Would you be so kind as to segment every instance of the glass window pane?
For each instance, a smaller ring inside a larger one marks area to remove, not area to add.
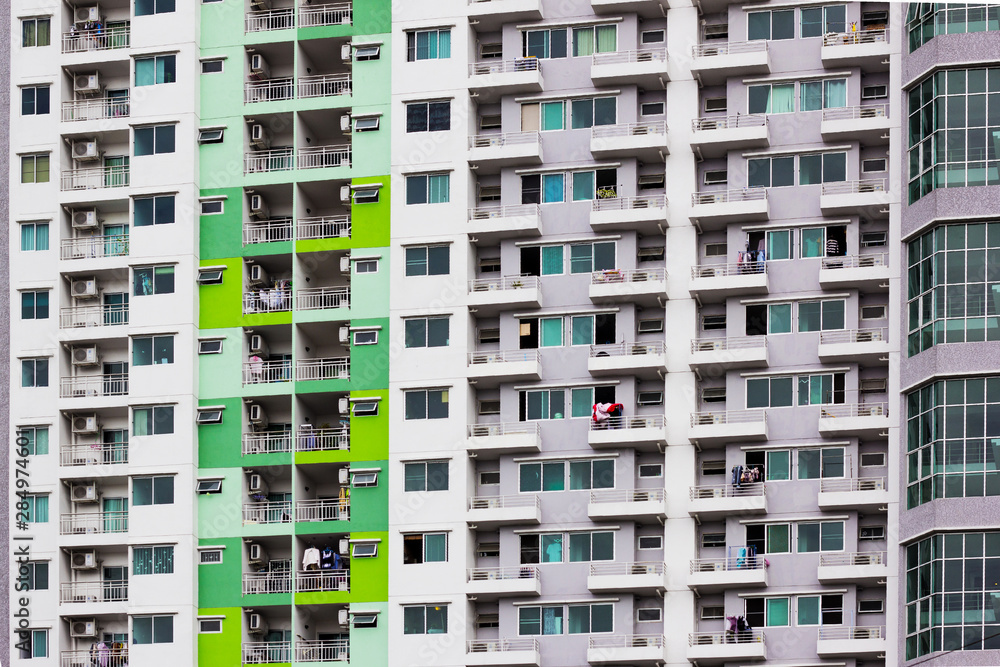
[[[771,25],[771,19],[770,12],[753,12],[748,14],[747,18],[748,22],[748,40],[765,40],[770,39]]]
[[[564,201],[564,174],[545,174],[542,179],[543,183],[543,203],[555,203]]]
[[[808,625],[819,625],[820,598],[817,596],[801,596],[797,598],[798,611],[797,614],[797,624],[801,626]]]
[[[541,347],[563,346],[563,322],[562,318],[545,318],[540,320],[541,338]]]
[[[820,476],[820,468],[821,454],[820,450],[800,450],[798,453],[798,479],[818,479]]]
[[[585,99],[581,100],[573,100],[571,103],[571,125],[572,129],[579,129],[592,127],[594,123],[594,107],[592,99]]]
[[[790,553],[790,526],[787,524],[779,524],[766,526],[766,542],[765,549],[767,553]]]
[[[839,108],[846,107],[847,87],[846,79],[839,79],[835,80],[829,80],[824,82],[824,97],[823,104],[824,108]]]
[[[133,641],[137,644],[153,644],[153,628],[152,617],[134,617],[132,624]]]
[[[404,344],[406,348],[413,348],[424,347],[426,344],[426,332],[427,320],[420,318],[408,319],[404,321]]]
[[[403,611],[404,615],[404,634],[424,634],[424,620],[425,618],[424,607],[404,607]]]
[[[782,11],[772,11],[772,32],[771,39],[775,40],[786,39],[793,39],[795,36],[795,10],[784,10]]]
[[[427,410],[427,399],[426,392],[422,391],[405,392],[405,404],[404,408],[405,414],[405,419],[422,419],[426,418]]]
[[[823,330],[839,330],[845,328],[845,301],[839,300],[835,301],[828,301],[822,302],[822,326]]]
[[[841,182],[846,180],[846,153],[828,153],[823,155],[823,183],[836,182]]]
[[[772,451],[767,453],[766,466],[766,478],[768,481],[777,480],[786,480],[790,479],[790,451]]]
[[[582,172],[573,172],[573,200],[577,201],[594,199],[595,190],[594,181],[595,172],[591,171],[586,171]]]
[[[583,490],[591,488],[591,461],[569,461],[570,486],[570,490]],[[571,551],[572,549],[572,539],[571,541]]]
[[[591,542],[589,533],[569,533],[569,562],[586,562],[591,560]]]
[[[593,344],[594,337],[593,327],[594,321],[592,316],[574,316],[572,319],[572,345],[588,345]]]
[[[794,93],[795,89],[794,84],[776,84],[771,86],[771,108],[770,113],[776,114],[781,113],[791,113],[795,111],[795,100]]]
[[[155,63],[153,58],[137,58],[135,61],[135,86],[141,86],[154,85],[156,73]]]
[[[541,464],[528,464],[522,463],[519,467],[519,488],[521,492],[537,492],[541,490]]]
[[[450,271],[450,250],[449,246],[433,246],[426,249],[427,261],[427,275],[448,275]]]
[[[564,247],[560,245],[556,246],[545,246],[541,248],[541,267],[542,275],[555,275],[562,274],[564,269]],[[574,185],[574,196],[576,191]]]
[[[427,486],[427,491],[446,491],[449,487],[449,482],[448,461],[438,461],[436,462],[429,462],[426,464]]]
[[[771,407],[787,407],[793,405],[792,396],[792,377],[786,377],[782,378],[770,378],[770,388],[771,398],[770,403]]]
[[[805,258],[820,257],[825,256],[825,228],[807,228],[802,230],[801,235],[801,256]]]
[[[448,390],[436,390],[427,392],[427,419],[443,419],[448,417]]]
[[[565,490],[565,462],[555,462],[553,463],[542,463],[542,491],[560,491]]]
[[[841,522],[829,522],[821,524],[821,542],[820,547],[822,551],[839,551],[844,549],[844,524]]]
[[[580,417],[590,417],[593,409],[593,388],[581,388],[571,390],[571,416],[575,418]]]
[[[133,340],[133,360],[132,362],[134,366],[146,366],[152,364],[152,356],[153,342],[152,338],[137,338]]]
[[[602,53],[614,52],[617,50],[616,31],[616,26],[613,25],[597,26],[596,39],[597,52]]]
[[[607,561],[614,560],[614,534],[611,532],[596,532],[591,534],[592,550],[592,560],[599,561]]]
[[[447,561],[447,543],[446,534],[440,533],[438,534],[428,534],[424,536],[424,562],[443,562]]]
[[[791,304],[775,304],[768,307],[768,333],[791,333]]]
[[[748,111],[752,114],[763,114],[770,113],[770,85],[759,85],[755,86],[750,86],[748,92]]]
[[[798,327],[799,332],[806,332],[819,331],[821,327],[821,306],[820,302],[800,302],[798,305],[799,312]]]
[[[816,523],[800,523],[797,527],[798,537],[797,552],[801,553],[814,552],[819,551],[820,524]]]
[[[174,497],[174,481],[173,477],[158,477],[153,479],[153,504],[172,504]]]
[[[560,130],[564,129],[564,102],[549,102],[541,104],[542,120],[542,125],[541,129],[544,131],[551,130]]]
[[[427,175],[417,175],[415,176],[407,176],[405,180],[406,190],[406,204],[410,205],[427,203]]]
[[[562,544],[563,535],[561,534],[545,534],[541,535],[541,563],[559,563],[563,562],[562,549]]]
[[[800,111],[811,111],[820,110],[823,105],[823,82],[800,82]]]
[[[769,598],[765,600],[765,625],[773,627],[778,626],[787,626],[789,623],[789,598]]]
[[[449,318],[431,318],[427,320],[427,347],[443,347],[449,345]]]
[[[594,126],[609,125],[614,125],[616,122],[616,98],[612,97],[598,98],[594,100]]]

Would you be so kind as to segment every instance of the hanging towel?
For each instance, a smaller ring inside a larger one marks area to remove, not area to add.
[[[318,548],[310,547],[305,550],[302,563],[304,570],[313,569],[318,569],[320,562],[320,552]]]

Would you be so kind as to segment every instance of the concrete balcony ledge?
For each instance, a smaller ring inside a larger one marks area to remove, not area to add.
[[[826,257],[822,259],[819,275],[820,285],[825,288],[847,287],[867,290],[887,290],[891,275],[887,253],[870,253],[856,256]]]
[[[471,568],[467,570],[467,577],[466,594],[481,599],[489,599],[510,596],[536,596],[540,594],[540,575],[538,566],[523,565],[518,567],[496,568]]]
[[[479,21],[479,30],[498,28],[501,24],[522,21],[534,21],[542,18],[542,11],[541,0],[468,0],[468,18]]]
[[[538,639],[526,638],[505,639],[476,639],[467,641],[465,663],[468,667],[477,666],[495,666],[500,667],[532,665],[537,667],[541,664]]]
[[[752,222],[767,221],[769,217],[769,207],[766,188],[745,188],[740,189],[693,193],[690,217],[698,221],[702,229],[712,231],[722,229],[731,222]]]
[[[668,224],[666,219],[667,203],[665,195],[648,195],[644,196],[600,198],[593,200],[590,221],[593,231],[618,230],[632,230],[651,233],[662,230]]]
[[[508,238],[517,238],[527,236],[539,236],[542,232],[542,224],[539,204],[534,204],[504,206],[484,207],[469,209],[469,220],[468,233],[481,241],[492,241]]]
[[[666,661],[666,652],[665,639],[663,635],[621,635],[615,634],[604,636],[591,636],[588,643],[587,656],[587,662],[592,665],[610,664],[659,665]]]
[[[595,422],[591,420],[588,435],[588,444],[593,448],[598,449],[606,447],[616,448],[629,447],[647,451],[654,450],[666,444],[665,422],[663,415],[651,415],[647,416],[631,416],[613,417],[601,422]]]
[[[866,364],[887,364],[890,350],[887,328],[867,328],[836,331],[824,331],[820,333],[818,355],[821,361],[853,361]]]
[[[691,281],[689,285],[689,293],[703,302],[710,301],[723,301],[730,296],[765,295],[769,293],[768,264],[764,261],[694,266],[691,271]]]
[[[652,121],[650,122],[628,123],[613,125],[595,126],[592,130],[590,148],[592,155],[596,158],[602,158],[620,156],[629,156],[644,159],[662,158],[669,154],[667,143],[667,129],[665,121]]]
[[[822,479],[817,503],[821,510],[844,509],[855,509],[859,511],[877,511],[881,508],[886,506],[890,499],[887,481],[885,477],[867,477],[863,478]]]
[[[591,5],[595,14],[599,15],[627,13],[635,13],[644,18],[662,18],[662,12],[668,7],[666,2],[649,2],[649,0],[591,0]]]
[[[649,521],[666,519],[665,493],[663,489],[650,489],[616,489],[596,490],[592,491],[588,508],[588,517],[593,520],[619,519],[624,520]]]
[[[514,524],[536,525],[540,523],[540,502],[538,496],[534,494],[520,494],[507,496],[486,496],[470,498],[468,504],[467,523],[476,525],[482,529]]]
[[[540,92],[544,86],[541,63],[538,58],[530,57],[511,60],[486,60],[469,64],[469,73],[468,86],[471,92],[493,95]],[[538,2],[538,0],[491,0],[480,4],[504,4],[510,2]]]
[[[762,483],[752,483],[736,486],[731,484],[696,486],[690,487],[688,513],[702,520],[724,519],[731,516],[760,515],[767,513],[767,502],[766,485]]]
[[[888,646],[885,628],[878,626],[861,626],[845,627],[830,626],[819,628],[816,652],[821,657],[846,656],[859,659],[870,659],[885,654]]]
[[[514,454],[526,454],[539,453],[541,444],[540,429],[538,422],[512,422],[508,423],[470,424],[468,428],[466,447],[468,451],[484,458],[495,458],[501,455]]]
[[[587,586],[591,592],[628,591],[638,594],[651,595],[663,592],[667,586],[665,562],[621,562],[603,563],[595,562],[590,565]]]
[[[537,380],[541,379],[541,359],[539,350],[480,351],[468,353],[468,378],[482,382]]]
[[[537,131],[529,132],[486,134],[470,136],[468,162],[473,163],[487,163],[494,166],[506,166],[514,164],[524,165],[529,164],[541,164],[543,160],[541,133]]]
[[[880,437],[880,434],[887,434],[890,423],[887,403],[874,403],[824,406],[821,410],[818,427],[820,435],[827,436],[837,436],[852,435],[860,437]]]
[[[824,67],[840,67],[845,66],[862,67],[870,71],[884,71],[889,69],[888,61],[890,50],[888,39],[888,32],[885,28],[841,33],[832,33],[825,35],[821,52],[821,57]]]
[[[726,116],[722,115],[693,119],[692,124],[693,133],[690,140],[691,147],[701,152],[703,157],[723,157],[731,150],[742,150],[750,148],[765,148],[769,146],[769,127],[766,114],[741,114]]]
[[[748,75],[770,74],[768,42],[764,39],[744,42],[724,42],[699,44],[692,47],[692,58],[691,71],[698,76],[705,85],[723,84],[729,77],[738,78]]]
[[[740,660],[767,660],[767,653],[764,633],[758,629],[739,633],[716,632],[708,633],[689,633],[688,640],[687,659],[691,662],[700,665],[720,665],[728,662]]]
[[[667,67],[667,50],[663,48],[643,48],[643,49],[593,54],[592,58],[591,77],[595,85],[633,84],[652,89],[663,89],[669,78]]]
[[[689,588],[703,592],[715,592],[733,588],[766,587],[768,583],[766,560],[761,556],[740,558],[735,557],[708,559],[695,559],[690,561],[690,571],[688,579]]]
[[[890,125],[888,114],[888,105],[866,105],[824,109],[821,122],[821,134],[825,140],[852,139],[867,144],[888,143],[888,133]]]
[[[692,339],[691,344],[691,355],[688,366],[694,370],[715,367],[722,369],[733,369],[767,367],[769,359],[766,336],[744,336],[740,337],[711,339]]]
[[[868,209],[875,208],[880,210],[889,208],[890,199],[886,179],[869,179],[863,180],[825,183],[821,186],[820,207],[824,214],[864,213]]]
[[[842,583],[875,584],[886,579],[889,573],[886,551],[836,554],[821,554],[817,575],[820,583]]]
[[[752,441],[768,440],[766,413],[761,409],[746,410],[699,412],[691,414],[689,439],[696,441],[702,446],[719,446],[739,440]]]
[[[593,272],[589,292],[590,300],[597,302],[612,302],[631,301],[643,304],[655,305],[666,299],[666,286],[667,278],[666,269],[613,269]]]
[[[543,306],[540,282],[538,276],[506,276],[499,278],[477,279],[469,282],[468,306],[479,309],[481,316],[496,314],[502,310],[514,308],[522,308],[537,309]]]
[[[619,375],[623,373],[652,378],[666,372],[666,353],[664,341],[620,343],[607,345],[591,345],[588,361],[588,371],[595,376]]]

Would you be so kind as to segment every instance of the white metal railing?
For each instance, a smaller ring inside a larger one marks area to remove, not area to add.
[[[293,297],[291,289],[269,288],[243,293],[243,314],[267,312],[281,312],[293,310]]]
[[[883,551],[873,551],[869,552],[837,553],[821,553],[819,563],[820,567],[827,566],[879,565],[887,565],[887,552]]]
[[[704,205],[722,203],[729,203],[747,201],[758,201],[767,199],[767,193],[765,188],[757,187],[740,189],[722,190],[714,192],[700,192],[692,194],[692,205]]]
[[[60,328],[76,328],[123,325],[129,324],[129,310],[127,304],[98,304],[100,305],[64,307],[60,309]]]
[[[824,36],[824,46],[850,45],[875,43],[888,41],[888,30],[884,29],[878,29],[864,30],[840,33],[829,33]]]
[[[732,556],[728,557],[695,559],[690,560],[690,573],[714,572],[719,571],[732,571],[759,570],[767,567],[766,559],[760,555],[748,556],[742,557]]]
[[[822,418],[853,417],[888,417],[888,403],[884,402],[871,403],[840,405],[831,405],[823,406],[820,416]]]
[[[864,180],[854,180],[826,183],[822,185],[822,195],[852,194],[882,192],[886,192],[886,179],[868,179]]]
[[[764,261],[745,261],[747,262],[710,265],[691,266],[691,279],[727,277],[740,275],[763,274],[767,273],[767,263]]]
[[[288,432],[262,432],[260,433],[244,433],[242,437],[242,455],[248,455],[268,453],[291,452],[292,433]]]
[[[245,19],[245,32],[250,33],[277,30],[290,29],[295,27],[295,17],[293,8],[279,8],[247,12]]]
[[[592,139],[598,139],[617,138],[635,136],[659,135],[664,143],[667,132],[666,121],[651,121],[649,122],[624,123],[620,124],[595,126],[592,129]]]
[[[633,634],[614,634],[610,635],[589,636],[588,649],[629,648],[653,648],[662,649],[665,643],[665,639],[663,635],[653,634],[631,635]]]
[[[760,409],[749,409],[751,410],[712,411],[696,412],[691,414],[691,426],[706,425],[739,424],[762,422],[766,422],[766,415],[764,410]]]
[[[503,509],[523,507],[529,507],[540,508],[540,501],[538,495],[534,494],[519,494],[521,495],[489,496],[473,497],[469,499],[468,507],[470,510]]]
[[[631,356],[654,355],[661,355],[665,353],[665,345],[664,341],[651,341],[647,342],[626,342],[614,344],[590,345],[590,357],[610,357]]]
[[[496,218],[535,217],[537,218],[540,214],[540,206],[536,204],[528,204],[524,205],[515,205],[475,208],[469,209],[469,221],[492,219]]]
[[[508,435],[514,435],[529,434],[538,435],[540,432],[540,425],[536,422],[505,422],[507,423],[468,424],[468,437],[492,437]]]
[[[298,310],[308,310],[342,308],[350,307],[350,286],[330,286],[328,287],[307,288],[298,290],[296,297]]]
[[[854,478],[822,479],[820,488],[821,492],[845,492],[868,491],[884,491],[888,490],[886,477],[866,477],[864,478]]]
[[[767,344],[766,336],[745,336],[741,337],[710,339],[691,339],[691,353],[701,352],[716,351],[734,349],[743,349],[766,348]]]
[[[60,258],[66,260],[92,258],[119,257],[129,255],[129,234],[117,234],[115,235],[100,235],[63,239],[60,244]]]
[[[608,489],[591,491],[590,498],[590,502],[598,504],[603,503],[624,503],[661,502],[665,499],[664,489],[659,489],[650,488],[648,489]]]
[[[513,290],[538,288],[539,284],[539,280],[537,276],[505,276],[500,278],[483,278],[470,281],[470,292],[476,292],[502,290]]]
[[[352,76],[348,74],[322,74],[300,77],[297,82],[297,97],[302,98],[309,98],[348,95],[352,94]]]
[[[346,591],[350,589],[350,571],[345,569],[328,569],[324,570],[297,571],[295,578],[295,586],[296,592],[311,592]]]
[[[129,375],[125,373],[86,376],[69,376],[60,378],[60,398],[74,398],[128,395],[128,383]]]
[[[82,650],[60,651],[60,667],[74,667],[89,666],[94,664],[92,661],[94,657],[90,649],[80,649]],[[109,647],[106,653],[108,667],[127,667],[129,663],[128,658],[128,645],[127,643],[118,648]]]
[[[342,427],[310,429],[300,429],[296,437],[296,451],[325,451],[342,450],[346,451],[350,449],[350,427],[346,425]]]
[[[853,640],[886,639],[885,627],[880,626],[820,626],[818,633],[818,640]]]
[[[347,662],[349,658],[349,639],[337,639],[335,640],[297,640],[295,646],[295,661],[300,662]]]
[[[538,349],[532,350],[483,351],[472,352],[468,353],[468,365],[481,365],[497,363],[507,363],[540,361],[540,353]]]
[[[65,444],[60,447],[60,465],[65,466],[105,465],[128,464],[128,446],[127,442],[111,443]]]
[[[664,562],[650,561],[642,561],[638,562],[591,562],[589,569],[589,574],[595,576],[610,576],[655,574],[660,575],[664,574],[666,567]]]
[[[295,501],[295,520],[306,522],[349,520],[349,501],[333,498],[329,499],[312,499]]]
[[[469,137],[469,148],[484,148],[506,146],[511,145],[540,144],[541,133],[537,131],[529,131],[527,132],[499,133],[495,134],[474,135]]]
[[[625,429],[661,429],[665,427],[664,415],[646,415],[644,416],[627,416],[609,417],[601,422],[589,421],[591,431],[599,431]]]
[[[314,6],[299,6],[299,27],[307,27],[337,25],[347,25],[352,23],[352,3],[334,3]]]
[[[821,267],[823,269],[860,268],[866,268],[887,265],[887,253],[872,253],[872,254],[832,257],[823,257]]]
[[[274,218],[266,220],[244,221],[243,226],[243,244],[246,245],[273,242],[289,241],[293,240],[293,229],[292,218]]]
[[[695,57],[708,57],[726,55],[733,55],[751,53],[764,52],[768,52],[768,43],[764,40],[755,40],[743,42],[725,42],[701,44],[692,46],[692,55]]]
[[[60,186],[62,191],[108,188],[128,187],[130,182],[130,169],[128,165],[113,165],[108,166],[74,169],[63,171],[60,177]]]
[[[292,576],[290,571],[279,571],[273,572],[266,571],[262,572],[242,573],[242,589],[243,595],[264,594],[280,594],[292,592]]]
[[[351,166],[352,152],[351,145],[323,146],[300,148],[297,155],[297,168],[305,169],[346,166]]]
[[[536,71],[540,70],[540,63],[538,58],[530,57],[525,57],[507,61],[501,60],[490,60],[477,62],[469,64],[469,72],[470,76],[487,76],[495,74]]]
[[[649,48],[643,49],[601,53],[594,53],[592,56],[592,65],[615,65],[645,62],[656,62],[665,64],[667,60],[667,50],[664,48]]]
[[[688,638],[688,646],[695,646],[722,644],[765,643],[765,637],[762,631],[758,630],[744,630],[746,631],[724,632],[707,632],[689,633]]]
[[[86,603],[128,601],[128,580],[99,580],[97,581],[60,583],[60,603]]]
[[[871,342],[888,342],[887,328],[866,328],[864,329],[853,329],[834,331],[820,331],[820,344],[856,343]]]
[[[836,108],[824,109],[822,118],[824,121],[841,120],[854,120],[872,118],[884,118],[888,116],[888,105],[870,105],[866,106],[852,106]]]
[[[592,279],[591,284],[604,284],[649,282],[666,281],[666,269],[660,268],[654,268],[652,269],[613,269],[597,271],[592,272]]]
[[[734,115],[698,118],[692,120],[692,131],[745,128],[750,127],[762,127],[767,126],[767,116],[762,114],[740,114]]]
[[[77,99],[63,102],[61,108],[61,119],[65,122],[70,122],[92,120],[100,120],[130,117],[130,105],[128,95],[123,98],[113,98],[101,97]]]
[[[242,664],[257,664],[290,663],[292,655],[291,642],[283,641],[275,642],[248,642],[242,644]]]
[[[524,579],[533,580],[539,579],[540,575],[539,568],[535,566],[525,565],[514,567],[476,568],[467,568],[467,581],[471,582],[476,581],[522,580]]]
[[[623,197],[611,197],[597,198],[592,201],[592,211],[598,211],[622,210],[643,209],[658,209],[666,207],[666,200],[665,195],[645,195],[647,196]]]
[[[248,104],[260,102],[287,100],[293,99],[295,90],[294,82],[292,77],[276,77],[268,79],[245,82],[244,91],[244,102]]]
[[[761,497],[766,496],[766,485],[763,483],[750,483],[737,486],[732,484],[709,485],[693,486],[689,488],[689,498],[692,500],[718,498]]]
[[[351,238],[351,215],[337,215],[335,216],[326,216],[299,218],[296,222],[295,237],[299,240],[333,238]]]
[[[299,381],[305,381],[339,379],[348,379],[350,375],[350,357],[344,356],[301,360],[296,363],[295,378]]]
[[[537,652],[539,648],[539,644],[537,639],[529,638],[524,638],[510,639],[504,638],[502,639],[478,639],[468,640],[466,649],[468,653],[516,652],[525,651],[533,651]]]
[[[243,524],[261,524],[290,523],[292,519],[292,501],[261,501],[263,502],[247,503],[242,506]]]
[[[292,381],[292,360],[255,361],[243,362],[243,385]]]
[[[101,511],[85,513],[69,513],[60,515],[60,535],[122,533],[128,531],[128,522],[129,514],[127,510],[120,511]]]
[[[62,53],[79,53],[84,52],[128,48],[130,44],[130,24],[127,20],[124,25],[98,29],[80,30],[74,28],[62,34]]]
[[[256,173],[293,170],[295,166],[294,148],[288,147],[280,148],[260,151],[249,152],[244,155],[244,170],[245,174]]]

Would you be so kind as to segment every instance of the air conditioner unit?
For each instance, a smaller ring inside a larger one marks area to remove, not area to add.
[[[70,622],[70,636],[74,638],[85,638],[96,637],[98,633],[97,623],[95,619],[72,619]]]
[[[338,470],[338,480],[341,485],[349,483],[350,472],[348,467],[343,467]]]
[[[88,346],[86,347],[76,347],[72,349],[72,365],[77,366],[90,366],[98,364],[100,361],[98,354],[98,350],[96,346]]]
[[[99,425],[97,415],[80,415],[72,417],[72,432],[76,434],[95,434],[99,432]]]
[[[270,146],[270,137],[265,127],[259,124],[255,124],[251,126],[250,137],[250,142],[252,147],[258,150],[267,150]]]
[[[343,62],[350,62],[352,58],[352,45],[348,43],[341,46],[341,58]]]
[[[93,95],[100,92],[99,74],[96,72],[88,74],[78,74],[74,76],[74,92],[84,95]]]
[[[348,555],[350,547],[350,542],[348,538],[341,538],[339,541],[339,551],[340,555]]]
[[[350,273],[350,256],[344,256],[340,258],[340,273]]]
[[[96,484],[92,483],[85,483],[83,484],[75,484],[71,485],[71,501],[74,503],[90,503],[97,502],[98,498],[98,494]]]
[[[349,185],[345,185],[340,187],[340,200],[343,202],[349,202],[351,197],[351,189]]]
[[[338,621],[340,625],[347,625],[349,621],[349,614],[348,609],[344,608],[338,610]]]
[[[262,335],[256,334],[250,336],[249,351],[250,355],[256,355],[265,358],[268,356],[268,347]]]
[[[100,20],[100,10],[98,6],[88,6],[84,7],[76,7],[74,10],[74,23],[79,24],[90,22],[96,22]]]
[[[88,279],[73,280],[71,283],[71,295],[77,299],[84,299],[95,298],[98,296],[98,292],[96,279],[92,278]]]
[[[249,406],[248,417],[250,423],[260,428],[267,428],[268,423],[267,417],[261,405],[257,404],[253,404]]]
[[[269,276],[262,266],[255,264],[251,264],[248,268],[249,281],[251,285],[261,286],[269,284]]]
[[[96,550],[89,551],[76,551],[72,552],[70,557],[71,563],[71,569],[76,570],[95,570],[98,566]]]
[[[342,132],[351,132],[351,118],[349,114],[344,114],[340,116],[340,127]]]
[[[248,563],[251,565],[263,566],[268,564],[269,560],[268,556],[262,545],[255,543],[251,543],[248,547]]]
[[[100,159],[100,153],[98,144],[96,140],[84,140],[82,141],[74,141],[72,145],[72,156],[74,160],[81,161],[92,161]]]
[[[338,399],[338,411],[340,415],[345,415],[349,413],[350,405],[348,397],[342,397]]]
[[[348,326],[340,326],[339,329],[339,341],[342,343],[348,343],[350,339],[350,330]]]
[[[266,79],[270,78],[270,73],[268,64],[261,54],[252,54],[250,61],[250,73],[259,79]]]
[[[74,229],[96,229],[99,225],[98,213],[96,209],[85,209],[83,210],[74,210],[71,215],[71,224]]]
[[[263,196],[258,194],[250,195],[249,202],[249,215],[257,219],[265,219],[269,217],[269,211]]]
[[[257,613],[253,613],[248,615],[248,631],[252,634],[265,634],[268,630],[268,625],[262,615]]]
[[[268,491],[268,486],[266,482],[260,474],[250,474],[248,482],[248,492],[251,494],[266,494]]]

